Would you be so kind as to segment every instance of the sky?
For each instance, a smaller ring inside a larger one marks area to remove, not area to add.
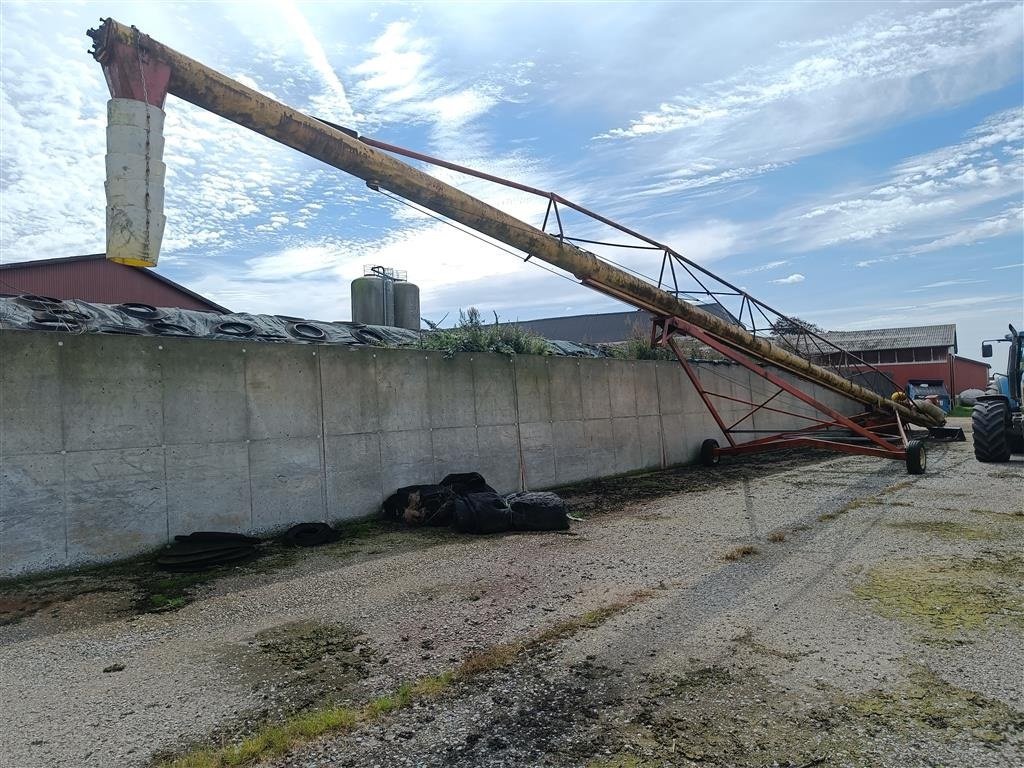
[[[776,308],[831,330],[957,323],[960,354],[978,358],[981,340],[1024,325],[1024,11],[1023,3],[430,3],[4,3],[0,7],[0,262],[103,252],[106,87],[100,67],[87,53],[86,30],[108,15],[288,105],[371,136],[562,195],[657,239]],[[166,110],[167,224],[158,271],[236,311],[297,315],[322,320],[349,319],[349,284],[370,263],[404,269],[421,288],[423,317],[448,324],[470,305],[506,320],[620,310],[625,306],[372,191],[359,180],[169,95]],[[545,200],[437,169],[423,168],[538,227],[544,218]],[[597,250],[646,275],[657,275],[661,258],[649,251]],[[624,241],[578,216],[563,221],[569,236]]]

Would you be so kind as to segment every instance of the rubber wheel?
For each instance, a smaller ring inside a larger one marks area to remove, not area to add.
[[[1007,434],[1006,415],[1006,405],[1001,401],[997,400],[979,401],[973,408],[972,419],[974,450],[977,460],[984,462],[1006,462],[1010,460],[1011,450]]]
[[[908,444],[906,450],[906,465],[908,474],[924,474],[927,464],[927,454],[924,442],[920,440],[911,440]]]
[[[706,439],[701,443],[700,454],[700,460],[702,465],[710,467],[719,465],[720,460],[720,454],[718,453],[719,445],[718,441],[714,439]]]

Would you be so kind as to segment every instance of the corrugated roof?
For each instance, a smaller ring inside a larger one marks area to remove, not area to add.
[[[846,331],[830,331],[819,334],[826,340],[850,352],[857,352],[926,347],[953,347],[955,352],[956,342],[956,324],[944,324],[940,325]]]
[[[588,344],[597,344],[621,342],[635,337],[638,331],[643,336],[649,335],[653,316],[648,312],[641,310],[622,311],[624,312],[589,314],[522,321],[510,323],[549,339],[559,339]],[[700,304],[700,308],[726,321],[736,323],[735,318],[719,305],[714,303]]]

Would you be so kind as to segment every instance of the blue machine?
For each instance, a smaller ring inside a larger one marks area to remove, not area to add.
[[[906,392],[911,399],[924,399],[930,396],[934,396],[937,398],[939,407],[947,414],[951,411],[952,404],[951,397],[942,380],[912,380],[907,383]]]
[[[985,395],[979,398],[972,414],[975,456],[978,460],[984,462],[1007,462],[1013,452],[1024,452],[1024,415],[1022,411],[1022,401],[1024,393],[1024,332],[1019,332],[1010,324],[1010,332],[1002,339],[986,341],[982,346],[982,357],[992,357],[992,341],[1010,342],[1006,374],[996,373]]]

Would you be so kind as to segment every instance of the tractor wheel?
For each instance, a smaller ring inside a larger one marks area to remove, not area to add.
[[[720,456],[718,452],[719,444],[716,439],[707,439],[702,442],[700,450],[700,460],[703,465],[709,467],[718,465],[720,460]]]
[[[1011,452],[1007,433],[1005,404],[1000,401],[981,401],[976,404],[972,413],[973,438],[975,457],[982,462],[1009,462]]]
[[[908,474],[924,474],[927,464],[927,454],[924,442],[920,440],[910,440],[906,449],[906,465]]]

